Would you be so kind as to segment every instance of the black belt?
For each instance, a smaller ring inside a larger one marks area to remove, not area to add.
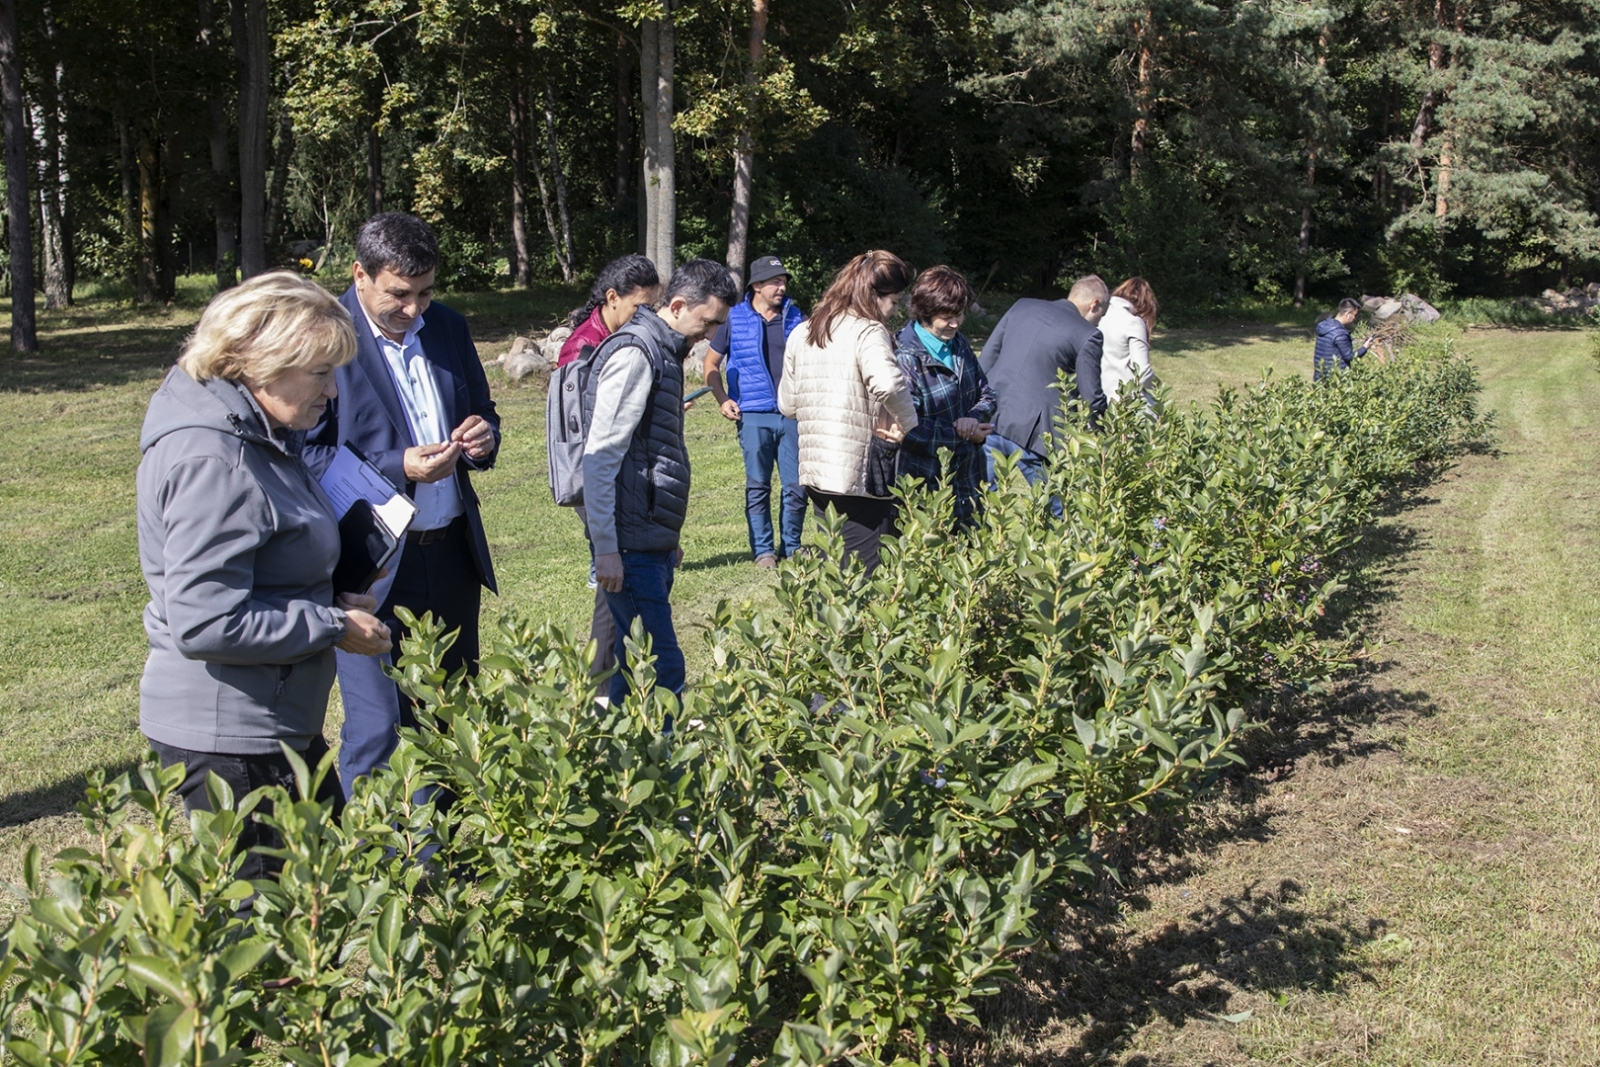
[[[444,539],[460,519],[459,517],[445,526],[424,530],[411,529],[406,532],[406,540],[408,544],[427,545],[436,543]]]

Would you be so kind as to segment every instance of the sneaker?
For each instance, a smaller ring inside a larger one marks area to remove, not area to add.
[[[775,569],[778,565],[778,561],[776,555],[769,553],[756,557],[755,564],[758,568],[769,569]]]

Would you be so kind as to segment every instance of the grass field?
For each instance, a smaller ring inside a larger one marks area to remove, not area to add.
[[[1372,540],[1362,584],[1375,601],[1360,621],[1381,646],[1366,670],[1323,698],[1280,709],[1252,745],[1252,762],[1189,827],[1173,831],[1105,912],[1064,917],[1052,941],[1024,959],[1024,982],[986,1005],[987,1033],[962,1035],[956,1051],[964,1062],[1063,1064],[1600,1064],[1600,831],[1596,830],[1600,617],[1599,379],[1580,331],[1469,330],[1462,341],[1485,374],[1485,404],[1499,412],[1498,452],[1470,456],[1388,518]],[[0,359],[0,735],[0,916],[16,908],[21,853],[30,842],[52,852],[82,832],[72,811],[87,770],[129,766],[142,750],[136,718],[145,592],[136,561],[133,478],[142,410],[204,297],[196,288],[169,309],[137,313],[104,301],[42,318],[43,357]],[[590,612],[585,546],[574,517],[551,505],[543,477],[542,389],[491,375],[507,434],[498,469],[477,479],[502,592],[486,603],[486,630],[503,608],[579,626]],[[676,601],[687,631],[721,598],[764,597],[771,576],[749,565],[742,516],[742,470],[731,428],[704,405],[689,416],[696,491]],[[1163,332],[1154,347],[1158,372],[1179,398],[1204,399],[1220,385],[1308,370],[1310,316]],[[448,301],[469,314],[486,358],[576,299],[566,291],[474,295]]]

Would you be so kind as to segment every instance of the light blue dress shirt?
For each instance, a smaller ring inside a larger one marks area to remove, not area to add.
[[[389,339],[368,316],[369,326],[387,364],[409,423],[413,444],[420,445],[445,443],[454,427],[445,425],[445,411],[432,368],[418,339],[425,320],[420,316],[399,343]],[[411,528],[418,531],[435,529],[448,524],[464,511],[456,479],[453,474],[436,482],[415,484],[413,498],[418,511]]]

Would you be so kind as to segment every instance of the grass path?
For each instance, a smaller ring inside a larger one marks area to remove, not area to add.
[[[1587,1067],[1600,1062],[1600,682],[1595,650],[1600,647],[1600,472],[1600,383],[1581,334],[1473,331],[1464,342],[1485,374],[1485,403],[1500,414],[1499,454],[1468,456],[1378,532],[1370,580],[1384,596],[1368,628],[1386,642],[1366,671],[1309,709],[1286,710],[1256,743],[1252,769],[1141,871],[1119,914],[1061,934],[1077,951],[1033,953],[1027,982],[990,1008],[998,1039],[972,1049],[974,1062],[1126,1065],[1335,1064],[1430,1065],[1557,1064]]]
[[[1599,383],[1580,333],[1472,331],[1465,342],[1485,374],[1486,404],[1500,412],[1500,455],[1470,456],[1385,525],[1372,544],[1378,560],[1363,578],[1379,606],[1361,622],[1386,642],[1367,671],[1312,707],[1285,711],[1254,743],[1254,764],[1133,876],[1117,912],[1061,929],[1026,961],[1026,981],[987,1005],[991,1034],[962,1051],[967,1062],[1062,1064],[1594,1064],[1600,1061],[1600,836],[1596,827],[1600,694],[1593,649],[1600,648]],[[133,478],[142,409],[196,309],[137,314],[93,306],[44,321],[50,359],[0,365],[0,711],[0,919],[17,904],[6,896],[27,843],[58,850],[82,833],[72,809],[87,769],[125,766],[141,752],[136,711],[145,593],[134,549]],[[584,543],[572,516],[550,504],[543,477],[542,388],[493,380],[508,432],[499,469],[478,479],[503,594],[487,603],[486,626],[500,606],[577,626],[589,614]],[[763,597],[769,577],[746,562],[739,455],[729,427],[705,407],[689,419],[697,488],[677,602],[690,630],[720,597]],[[1253,325],[1165,332],[1155,344],[1157,369],[1180,397],[1198,398],[1265,373],[1305,374],[1309,329]],[[486,357],[569,296],[556,293],[464,299]]]

